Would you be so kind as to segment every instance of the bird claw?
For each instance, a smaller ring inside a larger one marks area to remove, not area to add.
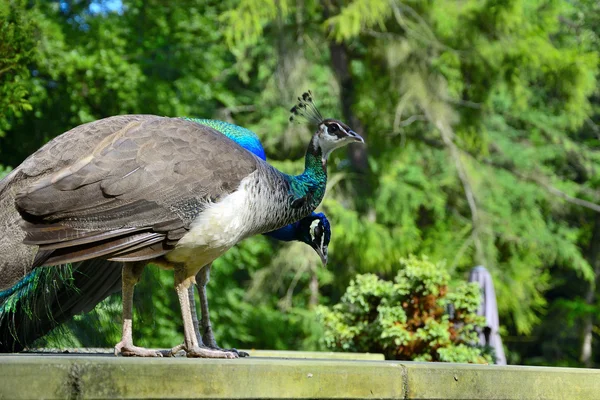
[[[173,348],[171,351],[172,355],[181,350],[185,351],[187,357],[198,358],[213,358],[230,359],[234,359],[240,357],[239,353],[237,351],[229,351],[221,349],[213,349],[208,347],[196,346],[190,349],[186,349],[184,345],[180,345]]]
[[[163,357],[164,355],[162,351],[156,350],[135,346],[130,343],[120,342],[114,347],[115,355],[119,355],[126,357]]]
[[[235,349],[236,348],[227,349],[223,349],[217,346],[213,347],[211,347],[211,349],[216,350],[227,352],[230,352],[235,354],[239,357],[241,358],[250,356],[249,353]]]
[[[175,357],[177,353],[183,350],[185,350],[185,345],[183,344],[176,346],[169,350],[166,350],[165,353],[169,355],[166,356],[171,357]]]
[[[237,353],[227,351],[204,348],[198,347],[193,349],[186,352],[187,357],[210,358],[234,359],[239,357]]]
[[[242,351],[236,350],[238,349],[233,348],[231,350],[237,353],[239,357],[249,357],[250,355],[249,353]]]
[[[240,351],[234,348],[228,349],[224,349],[218,346],[215,339],[211,329],[210,325],[204,329],[206,332],[202,338],[202,342],[204,343],[204,347],[214,350],[233,353],[242,358],[245,357],[249,357],[248,352]]]

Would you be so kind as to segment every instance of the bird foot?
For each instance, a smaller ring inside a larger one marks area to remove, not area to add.
[[[200,346],[196,346],[190,349],[186,349],[184,345],[175,346],[171,351],[172,354],[176,354],[178,351],[183,350],[186,352],[186,357],[203,358],[212,358],[233,359],[237,358],[241,355],[236,351],[229,351],[221,349],[213,349],[208,347]]]
[[[207,348],[214,350],[226,352],[235,353],[239,357],[249,357],[249,354],[246,352],[235,349],[236,348],[226,349],[220,348],[217,344],[209,325],[209,327],[205,329],[207,333],[202,337],[202,341]]]
[[[217,358],[234,359],[239,357],[239,353],[235,352],[223,350],[212,349],[204,347],[196,347],[186,351],[187,357],[208,358]]]
[[[166,354],[158,350],[149,349],[141,347],[135,346],[133,344],[120,341],[115,347],[115,355],[121,355],[127,357],[162,357]]]
[[[210,349],[220,351],[233,353],[237,355],[237,357],[243,358],[244,357],[249,357],[249,353],[242,351],[240,351],[234,348],[228,349],[223,349],[217,346],[209,346]]]

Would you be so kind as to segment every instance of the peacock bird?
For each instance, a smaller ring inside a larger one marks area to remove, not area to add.
[[[244,238],[277,229],[308,216],[322,200],[326,182],[326,162],[333,149],[363,139],[340,121],[322,118],[314,106],[310,94],[304,94],[294,112],[312,119],[318,125],[307,149],[304,172],[296,177],[284,174],[213,129],[184,119],[141,115],[112,117],[80,126],[56,138],[26,160],[0,189],[0,199],[6,193],[15,193],[15,205],[23,220],[21,226],[26,235],[23,243],[39,247],[31,265],[36,267],[101,258],[124,263],[122,277],[123,309],[123,335],[115,350],[125,355],[160,356],[160,352],[134,346],[132,338],[132,305],[133,289],[146,263],[150,260],[174,271],[176,289],[183,318],[185,342],[182,346],[188,356],[210,356],[199,346],[194,331],[187,291],[202,268]]]
[[[328,248],[331,236],[330,223],[324,214],[312,212],[310,216],[274,231],[265,233],[265,235],[281,241],[300,241],[306,243],[314,249],[322,260],[323,264],[327,264]],[[224,350],[217,345],[210,321],[208,302],[206,291],[206,286],[208,282],[212,265],[210,264],[201,269],[196,278],[196,285],[199,296],[201,311],[201,318],[199,322],[196,315],[193,287],[189,289],[190,302],[195,332],[200,346],[205,346],[212,350],[232,352],[236,356],[247,356],[246,352],[241,352],[236,349]],[[191,121],[208,126],[222,133],[265,161],[266,155],[263,147],[257,135],[250,130],[224,121],[205,119],[187,118]]]
[[[121,288],[121,269],[119,263],[98,259],[76,263],[70,267],[54,268],[37,268],[7,290],[0,292],[0,351],[5,352],[19,351],[61,323],[82,312],[89,311],[105,298]],[[324,213],[312,213],[310,216],[265,235],[281,241],[301,241],[311,246],[319,255],[323,263],[327,263],[327,252],[331,234],[330,224]],[[200,345],[216,350],[221,350],[216,343],[210,321],[206,291],[211,266],[207,265],[196,277],[202,313],[200,323],[196,317],[195,304],[192,287],[189,291],[191,309],[196,335]],[[265,152],[257,135],[250,130],[227,122],[207,119],[188,119],[194,122],[211,127],[239,144],[259,157],[266,160]],[[0,247],[0,262],[5,272],[13,270],[22,271],[23,267],[18,264],[14,255],[5,243],[4,247]],[[0,209],[0,219],[3,223],[4,230],[17,228],[11,221],[17,220],[18,214],[13,206]],[[246,353],[231,349],[237,355],[246,355]],[[13,240],[14,246],[27,247]],[[11,324],[16,319],[19,324]],[[40,299],[43,304],[36,304]]]

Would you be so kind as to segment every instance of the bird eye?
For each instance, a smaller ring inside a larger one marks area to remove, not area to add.
[[[329,133],[333,133],[337,131],[339,128],[340,127],[336,124],[332,124],[328,126],[328,131]]]
[[[318,224],[314,229],[314,237],[316,238],[320,238],[322,236],[323,232],[323,228],[321,224]]]

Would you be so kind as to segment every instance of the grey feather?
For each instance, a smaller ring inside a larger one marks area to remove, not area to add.
[[[57,172],[45,175],[26,186],[16,194],[16,207],[28,223],[22,225],[27,234],[24,243],[33,245],[46,244],[46,249],[72,246],[73,258],[68,258],[65,249],[48,258],[44,263],[80,261],[87,250],[90,256],[110,258],[111,254],[127,252],[128,244],[139,249],[139,240],[127,241],[128,235],[139,237],[137,231],[146,229],[160,233],[171,242],[180,238],[207,202],[217,200],[237,189],[241,180],[256,170],[260,160],[234,142],[208,127],[179,119],[150,116],[137,116],[129,121],[116,117],[121,123],[111,125],[102,120],[97,122],[114,130],[111,134],[104,134],[96,146],[87,148],[89,155],[83,154],[80,158],[62,166]],[[58,222],[56,229],[46,229],[53,223]],[[94,245],[94,236],[102,245]],[[96,126],[92,123],[86,127],[93,130]],[[29,161],[36,163],[35,153]],[[106,240],[117,235],[120,239]]]

